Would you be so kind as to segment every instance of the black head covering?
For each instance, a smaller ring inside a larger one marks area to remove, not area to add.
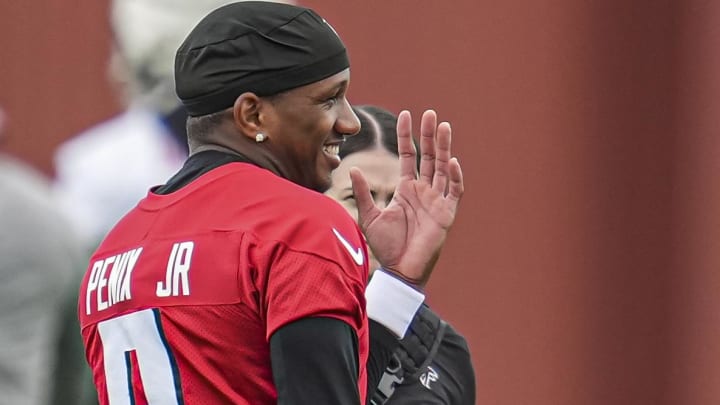
[[[206,115],[231,107],[239,95],[245,92],[252,92],[259,96],[268,96],[324,79],[350,67],[345,47],[333,28],[321,17],[309,9],[285,4],[259,1],[248,1],[230,4],[215,10],[198,23],[177,51],[175,62],[175,79],[176,91],[190,116]]]

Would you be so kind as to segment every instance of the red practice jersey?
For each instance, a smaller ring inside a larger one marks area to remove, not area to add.
[[[368,353],[368,331],[364,292],[367,279],[367,251],[361,231],[340,205],[320,193],[305,189],[256,166],[244,163],[231,163],[212,170],[175,192],[165,195],[150,193],[114,227],[93,255],[80,287],[79,314],[87,359],[90,364],[101,405],[148,404],[275,404],[277,397],[272,375],[269,347],[270,336],[282,326],[304,317],[329,317],[344,321],[357,332],[360,370],[358,386],[363,402],[366,395],[366,364]]]

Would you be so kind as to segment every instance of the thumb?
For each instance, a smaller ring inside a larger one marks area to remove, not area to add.
[[[367,180],[364,177],[360,169],[354,167],[350,169],[350,174],[353,192],[354,194],[358,210],[358,222],[364,232],[366,225],[373,221],[380,213],[380,209],[375,204],[373,200]]]

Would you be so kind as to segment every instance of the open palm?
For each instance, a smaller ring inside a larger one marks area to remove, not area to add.
[[[461,168],[456,158],[451,158],[451,126],[446,122],[437,125],[437,114],[429,109],[422,116],[420,130],[420,150],[421,160],[419,174],[416,170],[416,151],[412,141],[412,125],[410,112],[406,111],[400,113],[397,124],[398,148],[400,158],[401,176],[392,201],[386,208],[381,210],[374,204],[368,184],[359,169],[353,168],[350,173],[358,208],[358,221],[374,254],[383,267],[418,286],[424,286],[428,281],[450,228],[454,221],[458,205],[464,191]]]

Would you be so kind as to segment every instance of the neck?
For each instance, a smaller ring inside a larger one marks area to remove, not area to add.
[[[235,155],[245,155],[236,151],[231,148],[222,145],[209,143],[207,144],[203,144],[190,149],[190,156],[194,155],[201,152],[208,151],[219,151]],[[252,159],[254,163],[254,159],[250,158]]]
[[[236,138],[232,138],[237,142],[228,142],[226,137],[218,137],[210,136],[206,141],[201,144],[191,145],[189,154],[192,155],[205,151],[219,151],[231,154],[243,156],[256,165],[268,170],[285,179],[290,179],[285,169],[278,159],[272,154],[268,147],[243,136]]]

